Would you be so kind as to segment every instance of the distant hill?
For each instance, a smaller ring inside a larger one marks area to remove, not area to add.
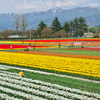
[[[27,18],[30,23],[28,27],[26,28],[29,29],[33,29],[37,28],[37,27],[41,20],[45,22],[49,27],[54,19],[56,15],[63,26],[64,22],[73,20],[76,17],[82,17],[86,18],[87,23],[89,26],[90,27],[100,26],[100,10],[99,8],[83,7],[77,7],[79,8],[68,9],[64,9],[56,8],[45,11],[37,12],[33,12],[25,14],[27,15]],[[15,14],[0,14],[0,31],[7,29],[13,29],[14,31],[14,25],[13,27],[14,19]]]

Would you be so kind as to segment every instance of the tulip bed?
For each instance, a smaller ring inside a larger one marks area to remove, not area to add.
[[[55,56],[66,57],[79,58],[92,59],[100,60],[100,56],[96,56],[88,55],[71,55],[71,53],[69,54],[64,54],[52,52],[48,52],[45,50],[41,50],[43,51],[33,51],[35,52],[31,51],[26,51],[28,52],[24,51],[16,51],[16,53],[24,53],[29,54],[42,55],[46,55]]]
[[[35,40],[24,40],[25,43],[26,42],[62,42],[75,41],[81,41],[94,42],[100,42],[100,39],[77,39],[73,38],[75,39],[49,39],[37,40],[39,39]],[[19,41],[19,42],[23,42],[24,41]],[[18,41],[13,41],[16,42]]]
[[[83,99],[84,100],[96,100],[100,99],[100,83],[99,81],[85,80],[87,79],[73,77],[57,74],[45,72],[43,71],[38,71],[30,69],[15,67],[10,66],[0,65],[0,99],[7,100],[43,100],[65,100],[70,99],[79,100]],[[25,75],[26,76],[22,77],[18,76],[18,72],[21,72],[19,71],[23,71]],[[63,85],[62,83],[63,81]]]
[[[39,40],[40,39],[34,40],[28,40],[14,41],[0,41],[0,49],[10,49],[10,45],[14,46],[13,47],[13,49],[24,48],[22,49],[28,48],[26,47],[30,45],[29,44],[33,45],[29,47],[33,48],[33,47],[35,43],[36,48],[41,48],[42,47],[49,48],[47,47],[51,48],[55,47],[53,48],[58,48],[59,47],[59,43],[61,43],[62,48],[63,46],[66,47],[68,42],[69,43],[71,44],[72,42],[74,44],[76,42],[81,42],[79,43],[86,45],[84,46],[88,46],[88,42],[89,42],[89,46],[100,46],[100,39],[77,39],[73,38],[75,39],[51,39],[45,40],[47,39],[43,40],[45,39]]]
[[[56,40],[50,39],[52,40],[37,40],[11,41],[3,41],[0,45],[0,50],[8,50],[8,52],[0,52],[0,64],[4,64],[0,66],[0,100],[65,100],[69,99],[74,100],[82,100],[80,99],[87,100],[99,100],[100,98],[100,55],[99,53],[100,39],[54,39]],[[88,47],[85,48],[75,47],[66,47],[66,46],[68,42],[70,43],[75,42],[77,41],[82,42],[86,46]],[[27,51],[23,51],[22,49],[27,49],[25,48],[29,47],[29,43],[31,43],[30,47],[32,48],[31,50]],[[25,77],[21,77],[17,74],[22,71],[23,72],[24,72]],[[61,44],[61,48],[59,48],[59,41]],[[40,49],[33,49],[34,48],[35,43],[35,47]],[[89,48],[88,46],[88,42],[90,43]],[[12,45],[12,51],[10,47]],[[92,47],[94,46],[99,46],[97,47]],[[17,49],[20,49],[18,52]]]
[[[27,47],[34,48],[34,46],[24,45],[20,45],[8,44],[0,44],[0,50],[7,50],[11,49],[11,45],[12,47],[12,49],[27,49]],[[35,48],[45,48],[50,46],[35,46]]]
[[[0,63],[4,63],[16,65],[24,66],[28,67],[27,66],[35,68],[44,69],[56,71],[61,72],[73,73],[83,75],[95,77],[99,77],[100,79],[100,62],[99,60],[87,59],[77,58],[61,57],[55,56],[41,55],[25,54],[17,53],[1,52],[0,53]]]

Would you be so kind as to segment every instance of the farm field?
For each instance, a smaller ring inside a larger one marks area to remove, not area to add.
[[[33,40],[15,41],[1,41],[0,44],[0,99],[3,100],[99,100],[100,98],[100,39],[53,39],[47,40]],[[24,73],[24,77],[22,77],[17,73],[22,72]],[[68,43],[72,44],[73,42],[73,46],[68,47],[67,45]],[[84,44],[85,48],[82,48],[82,44]],[[30,47],[30,49],[26,51],[27,47]],[[61,46],[58,46],[60,42]],[[12,48],[9,47],[12,46]]]

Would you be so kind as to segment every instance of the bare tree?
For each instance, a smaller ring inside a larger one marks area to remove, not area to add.
[[[49,27],[44,27],[44,28],[41,32],[41,37],[51,37],[51,36],[53,32],[51,28]]]
[[[29,23],[27,20],[27,18],[25,14],[21,14],[21,22],[20,26],[23,31],[25,31],[25,30]]]
[[[14,27],[16,28],[16,32],[18,35],[18,30],[20,26],[20,21],[19,23],[20,18],[18,14],[17,15],[16,13],[14,23]]]

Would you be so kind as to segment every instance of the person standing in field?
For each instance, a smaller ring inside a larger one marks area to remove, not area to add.
[[[35,43],[34,45],[34,50],[35,48]]]
[[[36,44],[36,39],[35,42]]]
[[[88,41],[88,47],[90,43]]]
[[[61,43],[59,43],[59,48],[61,48]]]
[[[12,51],[12,44],[10,47]]]

